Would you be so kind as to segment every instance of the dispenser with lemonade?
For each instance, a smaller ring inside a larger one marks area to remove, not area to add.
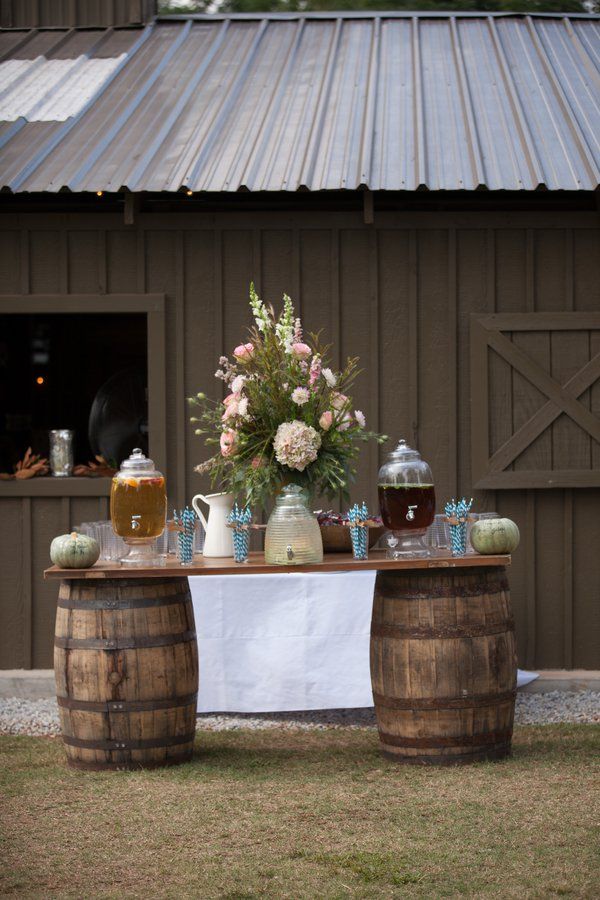
[[[116,534],[122,538],[129,548],[128,553],[120,560],[124,565],[135,566],[150,566],[158,563],[154,547],[154,540],[161,535],[165,529],[167,504],[165,478],[155,467],[153,461],[146,458],[141,449],[134,449],[130,457],[122,462],[119,472],[113,477],[110,504],[112,526]]]
[[[405,441],[401,440],[395,450],[391,452],[379,471],[378,480],[379,501],[383,523],[391,532],[386,537],[388,548],[388,558],[414,558],[425,557],[429,555],[424,539],[427,529],[433,522],[435,515],[435,493],[432,473],[430,468],[417,451],[409,447]]]

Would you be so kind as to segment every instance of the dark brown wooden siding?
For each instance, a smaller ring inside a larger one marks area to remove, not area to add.
[[[251,278],[265,298],[278,304],[283,290],[294,296],[308,330],[324,329],[324,338],[335,343],[336,358],[359,354],[365,371],[355,391],[356,406],[364,411],[372,428],[416,442],[435,474],[439,505],[451,495],[471,494],[470,323],[472,314],[599,310],[600,263],[598,217],[590,213],[388,213],[376,215],[374,226],[365,225],[360,214],[258,213],[143,215],[133,227],[112,215],[33,215],[0,219],[0,292],[7,294],[54,293],[166,293],[167,471],[171,506],[207,486],[191,469],[204,453],[189,424],[185,396],[200,390],[218,392],[213,376],[219,354],[237,344],[250,318],[246,299]],[[510,489],[476,493],[477,509],[494,509],[518,522],[523,537],[510,574],[522,666],[600,668],[600,490],[582,487],[563,489]],[[106,497],[4,496],[0,485],[0,667],[50,666],[56,588],[40,579],[51,537],[82,521],[106,515]],[[374,446],[364,451],[354,496],[375,506],[378,451]],[[597,413],[600,406],[600,384],[584,394],[584,403]],[[525,384],[515,417],[528,415],[532,402]],[[598,465],[600,450],[594,446],[594,465]]]

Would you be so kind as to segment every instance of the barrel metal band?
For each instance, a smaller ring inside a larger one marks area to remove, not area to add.
[[[73,610],[120,610],[137,609],[175,605],[183,603],[191,603],[189,592],[156,597],[106,598],[94,598],[87,600],[79,598],[58,598],[58,608]]]
[[[432,698],[402,698],[388,697],[374,692],[373,696],[376,706],[398,710],[466,709],[493,706],[513,700],[516,696],[516,689],[500,693],[492,694],[479,694],[462,697]]]
[[[394,600],[425,600],[435,598],[457,598],[482,596],[486,594],[495,594],[510,590],[508,580],[504,579],[489,582],[481,581],[474,585],[459,585],[439,586],[433,585],[425,590],[411,590],[406,588],[394,581],[390,585],[386,584],[384,592],[376,583],[375,599]],[[389,572],[379,572],[381,583],[382,577],[388,577]]]
[[[66,709],[105,713],[116,712],[141,712],[175,708],[191,705],[197,706],[197,693],[166,699],[128,701],[124,700],[102,701],[77,700],[69,697],[57,697],[57,702],[59,706]]]
[[[437,749],[445,747],[451,748],[456,747],[474,747],[494,745],[505,742],[510,741],[512,737],[512,729],[471,735],[457,736],[450,737],[446,736],[424,737],[404,737],[379,731],[379,736],[382,743],[394,746],[417,749]]]
[[[172,645],[189,642],[196,639],[196,630],[187,630],[182,633],[151,636],[145,636],[111,639],[92,638],[86,639],[61,637],[55,636],[54,647],[64,649],[114,650],[149,648]]]
[[[138,750],[168,747],[193,742],[195,737],[195,732],[190,732],[182,735],[142,739],[118,738],[114,739],[92,740],[63,735],[63,741],[68,745],[84,749],[99,750]]]
[[[434,627],[426,626],[408,626],[395,624],[389,625],[373,623],[371,629],[371,635],[375,637],[427,639],[460,638],[465,638],[481,636],[489,636],[514,631],[514,619],[510,617],[502,622],[494,624],[451,625]]]
[[[398,764],[437,765],[445,765],[449,766],[483,760],[499,759],[508,756],[511,751],[511,740],[488,748],[480,748],[462,753],[406,755],[386,749],[381,750],[382,755]]]

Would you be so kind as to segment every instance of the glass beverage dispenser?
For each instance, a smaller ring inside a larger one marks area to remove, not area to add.
[[[141,449],[134,449],[130,457],[122,462],[119,472],[113,477],[110,504],[112,526],[116,534],[121,537],[129,547],[129,552],[120,560],[123,564],[131,566],[149,566],[157,564],[154,542],[164,531],[166,522],[166,508],[167,502],[164,476],[156,470],[153,461],[145,457]]]
[[[434,521],[435,511],[435,493],[432,473],[430,468],[417,451],[409,447],[405,440],[401,440],[395,450],[391,452],[379,471],[378,480],[379,504],[384,525],[392,532],[386,536],[389,558],[411,558],[426,557],[429,553],[424,541],[427,528]]]

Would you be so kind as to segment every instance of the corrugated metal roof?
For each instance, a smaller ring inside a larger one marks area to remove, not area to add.
[[[600,17],[576,16],[333,14],[316,15],[210,16],[158,20],[144,29],[0,31],[0,107],[6,123],[0,125],[0,184],[13,191],[180,191],[276,191],[357,189],[390,190],[556,189],[595,189],[600,182]]]

